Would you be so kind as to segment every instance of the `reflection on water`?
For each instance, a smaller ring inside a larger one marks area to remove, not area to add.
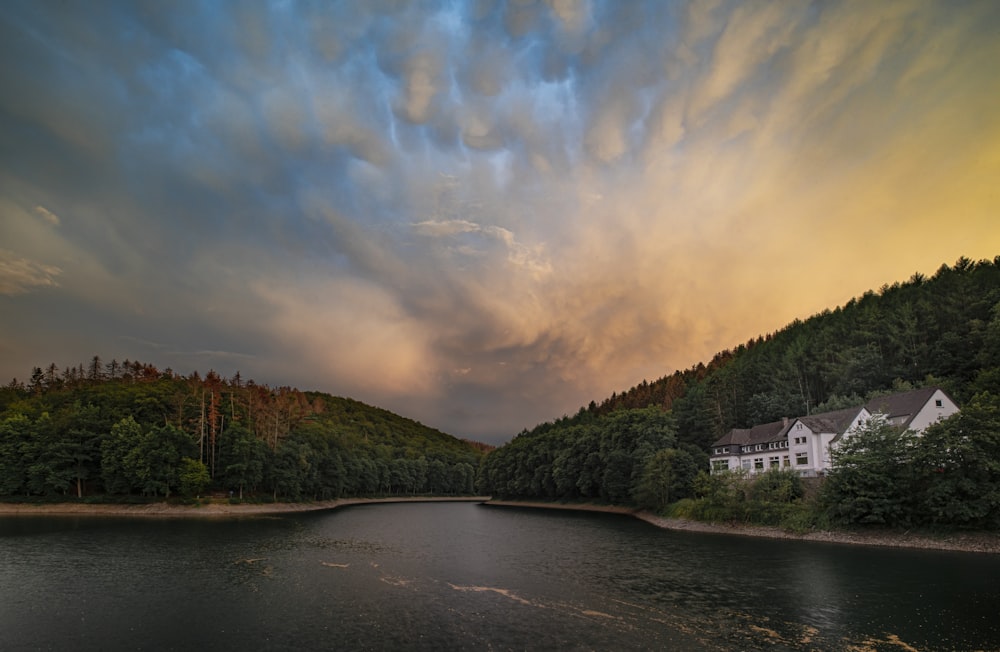
[[[66,649],[392,649],[507,650],[535,649],[818,650],[951,650],[1000,649],[996,615],[1000,588],[1000,558],[982,555],[868,548],[664,531],[626,516],[501,508],[464,503],[362,505],[321,513],[223,521],[21,517],[0,519],[0,646],[3,650]]]

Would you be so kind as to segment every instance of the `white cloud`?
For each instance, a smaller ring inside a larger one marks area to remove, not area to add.
[[[0,249],[0,295],[13,296],[22,295],[39,288],[59,286],[56,278],[63,272],[59,267],[48,265],[22,257],[8,250]]]
[[[41,205],[37,205],[33,209],[36,215],[37,215],[48,224],[52,226],[59,226],[61,222],[59,217]]]

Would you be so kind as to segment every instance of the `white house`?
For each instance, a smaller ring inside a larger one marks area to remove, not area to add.
[[[866,422],[872,415],[866,406],[861,406],[796,418],[788,430],[789,448],[792,456],[793,468],[801,475],[813,477],[832,467],[830,451],[835,442],[840,441]]]
[[[752,475],[774,468],[790,468],[805,476],[821,475],[832,467],[830,451],[869,419],[877,415],[883,416],[891,425],[921,433],[931,424],[958,412],[959,408],[951,398],[939,388],[931,387],[878,397],[861,406],[763,424],[747,429],[733,429],[713,444],[710,461],[712,473],[741,469]]]
[[[711,459],[711,466],[713,473],[729,470],[743,469],[752,474],[771,468],[788,467],[790,463],[786,433],[789,425],[788,419],[755,426],[748,429],[733,429],[713,444]]]
[[[958,412],[960,407],[942,390],[934,387],[929,387],[880,397],[870,400],[865,407],[873,414],[883,414],[891,424],[921,433],[930,425]]]

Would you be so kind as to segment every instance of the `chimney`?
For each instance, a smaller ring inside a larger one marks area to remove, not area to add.
[[[782,418],[783,426],[783,427],[787,427],[788,426],[789,418],[786,416]]]

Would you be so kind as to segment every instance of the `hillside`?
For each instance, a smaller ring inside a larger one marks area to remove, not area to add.
[[[196,372],[186,377],[135,361],[102,363],[96,355],[87,366],[35,368],[27,385],[14,381],[0,390],[0,496],[66,495],[149,496],[222,491],[295,500],[350,496],[471,493],[476,466],[485,451],[481,444],[463,441],[399,415],[349,399],[284,387],[274,388],[243,380],[238,373],[228,380],[211,371],[203,378]]]
[[[924,385],[929,381],[943,387],[962,404],[980,391],[996,391],[1000,385],[1000,255],[990,262],[960,259],[952,266],[942,265],[931,278],[916,273],[907,281],[884,285],[877,291],[870,291],[840,307],[792,323],[773,334],[759,335],[734,348],[717,353],[712,360],[633,387],[580,410],[601,416],[617,410],[653,406],[672,411],[676,419],[679,440],[705,447],[732,427],[743,427],[856,403],[873,392]]]
[[[518,500],[595,501],[660,509],[683,498],[694,497],[725,504],[749,505],[746,486],[707,475],[709,445],[728,430],[859,405],[869,398],[891,391],[932,385],[944,388],[964,409],[957,418],[945,421],[923,441],[938,444],[919,448],[927,459],[902,466],[936,472],[903,482],[891,478],[875,493],[887,494],[886,486],[894,486],[907,500],[933,487],[937,497],[901,511],[914,523],[933,518],[934,525],[990,527],[1000,519],[1000,500],[996,500],[1000,471],[992,455],[1000,421],[1000,256],[992,261],[959,260],[954,266],[942,266],[930,279],[916,274],[906,282],[887,285],[838,307],[716,355],[710,362],[640,385],[554,422],[542,423],[486,456],[479,477],[480,492]],[[783,492],[794,482],[787,478],[748,491],[764,496]],[[904,522],[860,511],[856,518],[897,525]],[[974,500],[970,488],[988,498]]]

